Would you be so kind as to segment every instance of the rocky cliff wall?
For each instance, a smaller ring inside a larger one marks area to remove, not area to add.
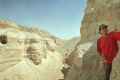
[[[57,45],[55,41],[56,38],[47,33],[44,32],[46,31],[38,30],[37,31],[33,29],[30,30],[26,28],[22,27],[22,29],[20,29],[19,25],[15,24],[15,23],[3,20],[1,21],[0,22],[0,60],[0,80],[56,80],[63,79],[64,74],[60,71],[63,67],[62,57],[58,50],[57,49]],[[6,42],[6,43],[3,42],[7,41]],[[2,44],[3,43],[5,44]]]
[[[67,73],[68,64],[65,63],[65,61],[68,57],[72,51],[74,51],[76,44],[80,41],[80,37],[76,37],[69,40],[62,40],[52,35],[51,35],[46,31],[38,29],[25,27],[25,26],[18,25],[15,23],[11,21],[7,20],[0,20],[0,80],[64,80],[65,77]]]
[[[75,60],[73,64],[71,65],[70,70],[69,70],[65,80],[103,80],[104,78],[105,70],[103,65],[102,62],[101,58],[98,54],[96,50],[96,41],[100,36],[100,34],[98,32],[98,26],[102,23],[104,23],[108,25],[110,27],[108,28],[109,32],[114,31],[120,31],[120,22],[119,24],[120,18],[120,0],[87,0],[87,5],[84,13],[84,17],[82,22],[80,30],[81,34],[81,40],[74,51],[73,54],[75,54],[78,56],[75,56],[74,60]],[[111,76],[111,80],[120,80],[120,71],[119,66],[120,68],[119,62],[120,64],[120,59],[119,57],[120,55],[118,51],[117,57],[114,59],[113,64],[112,72]],[[83,49],[82,50],[81,46],[84,45],[87,44],[87,46],[83,47]],[[83,54],[83,57],[79,57],[79,54]],[[91,44],[88,44],[89,43]]]

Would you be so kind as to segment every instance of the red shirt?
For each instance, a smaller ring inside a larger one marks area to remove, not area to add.
[[[105,37],[101,36],[97,41],[97,51],[104,56],[107,61],[107,64],[112,63],[112,62],[116,55],[118,51],[117,39],[118,40],[120,40],[120,32],[110,32],[107,37]]]

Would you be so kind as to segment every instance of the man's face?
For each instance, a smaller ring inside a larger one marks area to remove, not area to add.
[[[102,34],[107,34],[108,32],[107,26],[106,28],[101,29],[100,32]]]

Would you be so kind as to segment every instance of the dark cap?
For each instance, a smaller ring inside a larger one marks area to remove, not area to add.
[[[102,29],[109,27],[105,24],[101,24],[100,26],[99,24],[99,31]]]

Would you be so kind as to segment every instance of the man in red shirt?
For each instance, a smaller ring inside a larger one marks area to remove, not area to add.
[[[99,31],[101,35],[101,36],[97,41],[97,49],[98,53],[102,56],[104,65],[105,65],[106,71],[106,75],[105,80],[109,80],[112,69],[112,62],[114,58],[115,58],[118,51],[118,46],[117,41],[120,40],[120,32],[112,32],[108,33],[108,29],[106,28],[109,27],[105,24],[101,24],[99,27]]]

